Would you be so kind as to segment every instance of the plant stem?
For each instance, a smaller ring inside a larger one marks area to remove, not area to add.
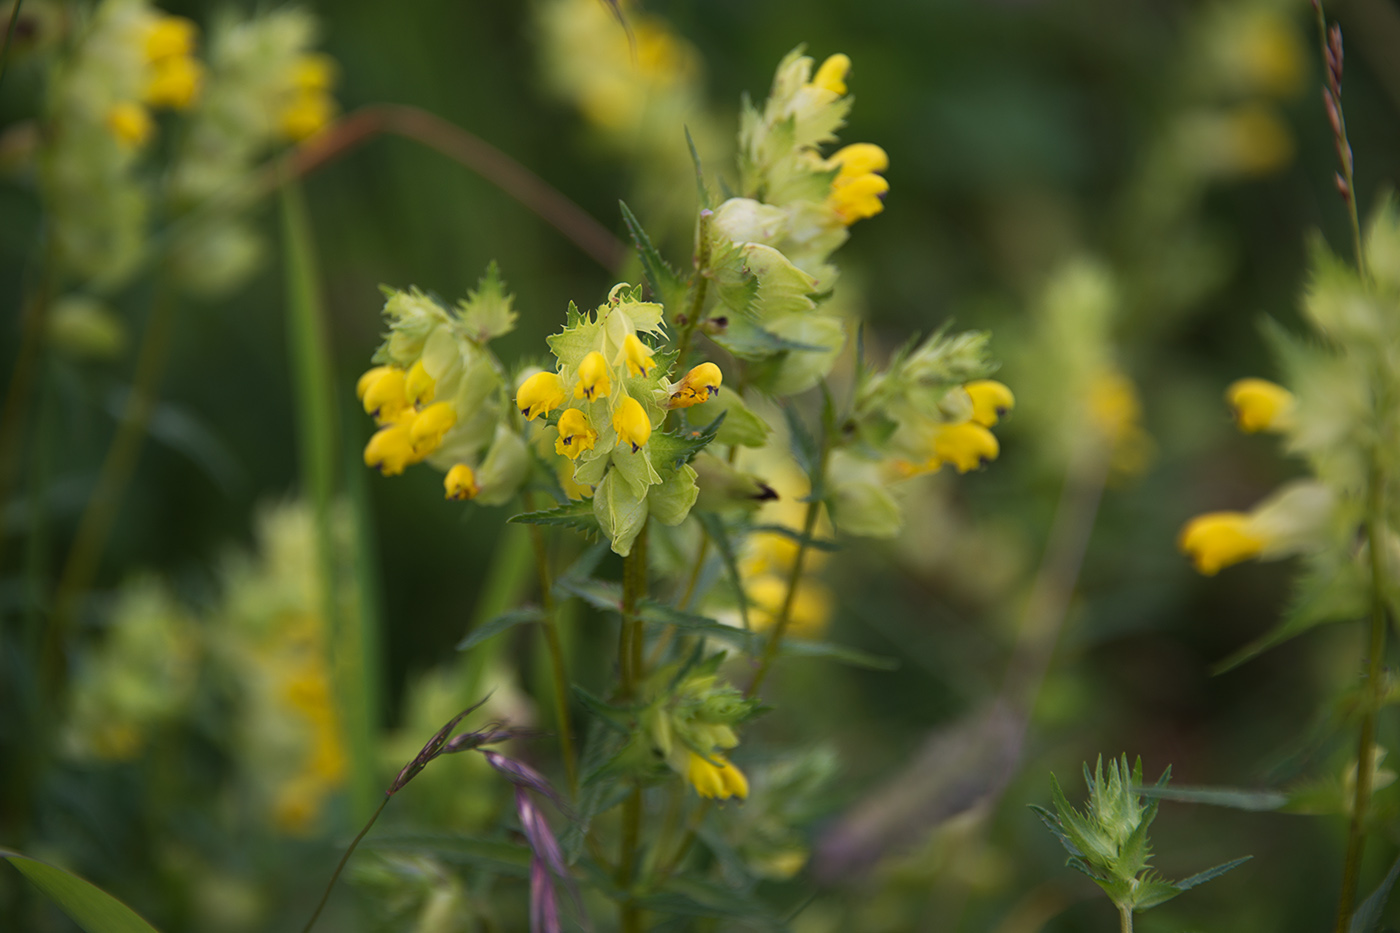
[[[539,583],[541,604],[545,616],[543,630],[551,664],[556,720],[559,733],[560,750],[564,763],[571,794],[576,797],[578,792],[577,758],[574,744],[569,706],[570,682],[558,627],[558,613],[553,591],[547,548],[540,525],[530,524],[529,529]],[[534,495],[527,490],[521,494],[525,511],[535,511]]]
[[[1365,699],[1357,755],[1357,771],[1335,932],[1346,933],[1350,926],[1359,883],[1360,867],[1365,845],[1366,825],[1371,793],[1376,719],[1377,711],[1382,702],[1386,621],[1383,556],[1384,475],[1378,450],[1373,450],[1366,528],[1371,562],[1372,598]]]
[[[824,445],[819,468],[819,476],[813,477],[812,488],[813,498],[808,503],[802,535],[788,578],[786,594],[777,618],[767,642],[758,668],[745,693],[745,697],[754,697],[766,677],[778,653],[782,639],[791,621],[791,616],[802,574],[805,555],[814,531],[822,500],[816,497],[820,484],[820,472],[824,472],[826,453]]]
[[[1347,205],[1357,266],[1362,278],[1366,278],[1366,273],[1354,178],[1354,167],[1341,98],[1341,59],[1331,54],[1326,16],[1321,0],[1312,0],[1317,21],[1319,44],[1327,83],[1335,110],[1335,119],[1332,123],[1343,185],[1342,195]],[[1329,120],[1334,116],[1329,111]]]
[[[697,230],[697,254],[692,289],[692,298],[683,323],[679,343],[679,351],[674,364],[684,368],[686,355],[703,313],[709,281],[708,266],[710,258],[709,239],[709,220],[712,212],[702,209]]]
[[[383,799],[370,817],[366,824],[352,841],[340,860],[330,879],[314,912],[303,929],[301,933],[309,933],[318,919],[327,903],[333,888],[335,884],[356,848],[375,823],[392,796],[386,793]]]
[[[41,672],[51,698],[60,696],[66,677],[64,662],[67,636],[81,598],[91,584],[137,462],[154,407],[173,332],[177,306],[172,289],[158,285],[150,317],[142,341],[131,388],[124,405],[117,432],[103,462],[96,485],[84,511],[58,583],[53,612],[45,636],[41,659]]]
[[[1119,905],[1120,923],[1120,933],[1133,933],[1133,917],[1131,908]]]
[[[619,643],[619,666],[621,674],[621,691],[624,699],[632,700],[645,674],[643,669],[641,624],[637,614],[638,604],[645,594],[647,583],[647,528],[645,524],[623,562],[623,597],[621,609],[622,621]],[[641,913],[629,891],[636,879],[643,801],[642,787],[637,783],[623,806],[621,848],[616,882],[625,896],[619,903],[619,928],[622,933],[641,933]]]

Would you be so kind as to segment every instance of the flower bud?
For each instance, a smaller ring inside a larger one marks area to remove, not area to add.
[[[1292,426],[1296,400],[1292,393],[1278,384],[1257,378],[1247,378],[1236,381],[1227,388],[1226,399],[1232,410],[1239,428],[1246,433],[1255,433],[1265,431],[1283,431]]]
[[[673,390],[668,407],[672,409],[693,406],[707,401],[718,393],[722,380],[722,373],[718,366],[711,362],[706,362],[691,368]]]
[[[593,351],[585,356],[578,366],[578,384],[575,389],[575,396],[592,400],[610,395],[611,390],[610,371],[607,363],[601,352]]]
[[[847,87],[845,80],[851,68],[851,59],[843,53],[837,53],[828,57],[818,69],[810,83],[814,86],[828,90],[838,97],[847,93]]]
[[[964,388],[972,400],[973,405],[972,420],[985,427],[992,427],[1015,406],[1014,396],[1008,387],[996,380],[976,380],[966,384]]]
[[[619,443],[629,443],[634,453],[647,443],[652,430],[650,420],[641,404],[631,397],[625,397],[617,407],[613,416],[613,426],[618,436]]]
[[[401,474],[407,466],[417,461],[414,452],[410,428],[402,423],[385,427],[376,432],[369,441],[364,451],[364,461],[367,466],[377,470],[387,477]]]
[[[963,423],[940,426],[933,440],[933,459],[939,463],[952,463],[960,473],[966,473],[995,459],[999,454],[999,444],[994,435],[985,427],[973,421]]]
[[[562,405],[565,400],[565,392],[558,374],[550,372],[540,372],[530,377],[521,384],[517,392],[516,402],[518,407],[528,420],[533,420],[540,415],[545,414]]]
[[[559,437],[556,441],[555,448],[557,453],[570,459],[576,459],[585,450],[593,450],[599,434],[592,427],[583,411],[575,408],[569,408],[562,413],[558,422]]]
[[[444,479],[445,497],[450,500],[461,501],[473,499],[480,490],[473,470],[469,465],[460,463],[455,465],[449,470]]]
[[[653,350],[645,345],[634,333],[630,333],[625,337],[622,347],[614,361],[616,365],[626,364],[628,372],[631,376],[646,376],[656,364],[653,358]]]

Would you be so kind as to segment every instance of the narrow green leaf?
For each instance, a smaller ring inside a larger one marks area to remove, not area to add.
[[[735,644],[746,652],[753,653],[760,645],[754,635],[749,632],[704,616],[680,610],[647,598],[639,603],[639,617],[646,623],[670,625],[691,632],[703,632]]]
[[[796,638],[786,638],[781,645],[781,654],[790,657],[824,658],[852,666],[872,670],[888,671],[898,669],[900,663],[895,659],[881,657],[857,649],[825,642],[810,641]]]
[[[1382,913],[1394,885],[1400,877],[1400,858],[1396,859],[1390,870],[1375,891],[1360,904],[1353,915],[1349,928],[1349,933],[1374,933],[1379,927]]]
[[[428,855],[453,864],[471,865],[514,877],[527,877],[530,870],[531,853],[528,848],[501,841],[451,833],[384,833],[363,842],[362,847],[376,851],[399,852]]]
[[[1244,856],[1200,872],[1185,879],[1175,882],[1174,886],[1181,891],[1185,891],[1217,878],[1250,860],[1253,856]]]
[[[674,313],[683,306],[685,294],[685,284],[677,273],[661,256],[635,215],[623,201],[618,202],[625,223],[637,249],[648,281],[661,304]]]
[[[349,751],[352,813],[357,821],[367,820],[377,805],[377,712],[372,705],[377,673],[371,660],[379,655],[368,642],[361,621],[340,610],[339,563],[331,513],[337,496],[338,422],[329,332],[327,327],[311,223],[300,186],[292,179],[286,179],[281,191],[284,265],[290,362],[296,402],[302,494],[310,499],[313,509],[320,576],[320,608],[330,633],[335,688],[345,720]]]
[[[831,552],[839,550],[841,546],[839,542],[832,540],[813,537],[805,537],[800,531],[780,525],[757,525],[750,530],[754,533],[765,532],[778,534],[800,544],[805,543],[808,547],[818,550]]]
[[[592,541],[596,541],[602,534],[602,530],[597,520],[592,503],[586,499],[553,509],[523,513],[512,516],[508,521],[520,524],[555,525],[567,527],[579,532]]]
[[[752,630],[748,613],[748,603],[737,561],[737,557],[722,519],[718,514],[698,511],[694,513],[719,552],[727,575],[734,590],[745,632]]]
[[[702,429],[692,431],[682,434],[659,432],[653,434],[649,440],[648,445],[653,465],[658,471],[674,470],[687,463],[697,454],[713,441],[726,417],[727,412],[722,411],[712,422]]]
[[[781,407],[788,425],[792,452],[805,473],[811,478],[816,472],[820,457],[820,450],[816,439],[803,422],[794,405],[788,404]]]
[[[75,875],[57,867],[10,850],[0,849],[0,858],[7,859],[69,917],[88,933],[157,933],[156,929],[123,903],[94,885]]]
[[[1198,803],[1248,811],[1270,811],[1282,808],[1289,801],[1289,795],[1275,791],[1253,791],[1244,789],[1224,787],[1158,786],[1137,786],[1134,791],[1142,796],[1188,803]]]
[[[562,577],[555,585],[559,590],[571,596],[576,596],[596,608],[606,611],[621,612],[622,589],[619,583],[594,579],[577,579]]]
[[[698,201],[702,209],[711,210],[714,206],[704,179],[702,163],[689,128],[685,126],[684,130],[686,141],[695,171],[697,188]]]
[[[496,616],[485,623],[473,628],[456,646],[458,651],[467,651],[484,641],[522,624],[543,621],[546,617],[543,611],[536,607],[525,607]]]

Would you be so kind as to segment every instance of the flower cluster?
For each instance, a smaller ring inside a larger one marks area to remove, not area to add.
[[[656,456],[651,440],[670,410],[704,404],[719,392],[723,374],[715,363],[699,363],[673,384],[666,375],[671,358],[659,365],[655,350],[641,338],[663,335],[662,305],[641,300],[641,289],[620,283],[611,290],[606,303],[587,315],[571,307],[563,330],[547,339],[556,360],[556,369],[533,374],[518,387],[515,404],[528,421],[560,412],[546,421],[553,427],[554,452],[572,464],[565,467],[569,488],[580,496],[592,495],[595,517],[617,553],[625,555],[650,515],[668,526],[684,521],[699,494],[695,470],[687,463]]]
[[[516,313],[493,264],[474,291],[451,312],[416,288],[407,292],[388,290],[384,312],[391,330],[375,356],[376,365],[360,378],[356,389],[366,412],[380,425],[364,449],[364,463],[389,477],[402,473],[408,466],[425,461],[443,471],[446,498],[497,505],[510,499],[525,480],[529,455],[525,442],[510,415],[504,369],[487,346],[489,341],[513,330]]]
[[[1359,531],[1368,521],[1375,522],[1371,533],[1388,542],[1396,539],[1397,509],[1386,491],[1399,464],[1395,460],[1396,440],[1400,435],[1400,369],[1391,350],[1400,338],[1400,207],[1390,199],[1375,213],[1364,239],[1364,261],[1369,274],[1364,277],[1319,246],[1314,254],[1311,281],[1303,305],[1306,318],[1323,340],[1307,343],[1273,327],[1271,332],[1289,388],[1260,379],[1242,379],[1230,385],[1225,396],[1241,431],[1281,434],[1289,452],[1305,458],[1313,477],[1289,483],[1248,512],[1220,511],[1199,515],[1183,526],[1177,542],[1200,572],[1209,576],[1228,566],[1255,557],[1268,559],[1306,552],[1309,564],[1298,602],[1312,622],[1344,617],[1359,610],[1358,598],[1369,588],[1370,542],[1358,548]]]
[[[314,17],[302,10],[287,7],[247,18],[228,16],[217,19],[210,30],[206,89],[198,106],[190,113],[189,126],[169,178],[174,209],[183,213],[217,198],[233,196],[254,170],[258,159],[275,146],[313,136],[329,123],[337,110],[330,93],[337,71],[332,59],[313,50],[318,28]],[[185,286],[207,294],[228,290],[251,271],[261,256],[261,241],[250,221],[227,210],[187,228],[172,254],[174,269]],[[239,200],[230,206],[240,209],[246,206]]]
[[[754,714],[758,703],[743,697],[736,688],[720,680],[716,672],[724,656],[717,653],[679,679],[680,672],[675,665],[658,668],[652,680],[654,690],[664,687],[643,714],[643,728],[654,749],[674,772],[682,776],[700,796],[724,800],[732,797],[747,798],[750,784],[743,772],[730,762],[724,752],[739,745],[734,728]]]
[[[736,356],[756,363],[755,384],[774,394],[793,394],[811,387],[829,373],[845,341],[844,320],[811,297],[832,290],[838,274],[828,257],[849,238],[848,226],[882,211],[888,157],[880,147],[867,143],[849,145],[824,158],[818,148],[833,142],[852,104],[845,85],[851,62],[843,53],[831,56],[813,73],[813,60],[796,50],[779,64],[770,94],[761,111],[750,104],[742,114],[739,141],[740,196],[727,199],[707,215],[702,231],[721,306],[706,324],[706,333]]]

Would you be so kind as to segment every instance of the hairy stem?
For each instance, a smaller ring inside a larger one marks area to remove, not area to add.
[[[331,877],[313,914],[304,927],[301,933],[310,933],[326,905],[335,884],[356,848],[375,823],[391,798],[391,794],[385,794],[384,798],[371,816],[366,824],[352,841],[340,860]]]
[[[763,652],[759,666],[745,692],[747,698],[755,695],[768,674],[781,646],[782,640],[791,621],[791,616],[802,574],[804,560],[815,528],[821,505],[819,494],[823,481],[828,450],[827,442],[824,436],[816,474],[811,479],[811,497],[807,507],[801,539],[790,570],[784,599]]]
[[[545,616],[543,630],[550,658],[556,717],[559,733],[560,752],[563,759],[571,793],[576,797],[578,792],[577,756],[574,745],[569,705],[570,682],[558,627],[558,613],[554,597],[546,544],[540,526],[531,524],[529,529],[539,583],[541,604]],[[536,511],[533,494],[526,490],[522,495],[525,511]]]
[[[1366,825],[1372,788],[1372,762],[1375,746],[1376,713],[1382,702],[1384,689],[1383,675],[1386,626],[1383,556],[1384,541],[1383,534],[1384,478],[1378,451],[1373,451],[1366,527],[1371,564],[1372,598],[1365,695],[1357,755],[1357,770],[1335,931],[1345,933],[1350,926],[1359,883],[1360,868],[1365,845]]]
[[[702,209],[697,230],[695,273],[692,280],[691,299],[680,334],[679,349],[675,364],[684,368],[686,355],[703,314],[709,281],[708,267],[710,259],[709,238],[709,220],[712,212]]]
[[[644,525],[623,563],[623,580],[622,623],[619,641],[619,666],[621,673],[621,689],[624,699],[633,699],[646,673],[643,669],[641,624],[638,614],[638,604],[645,594],[647,583],[647,529]],[[623,806],[621,848],[616,879],[625,896],[619,903],[619,928],[622,933],[641,933],[641,912],[629,890],[636,880],[643,802],[643,793],[640,784],[636,784]]]
[[[1133,914],[1131,908],[1119,904],[1120,924],[1120,933],[1133,933]]]

